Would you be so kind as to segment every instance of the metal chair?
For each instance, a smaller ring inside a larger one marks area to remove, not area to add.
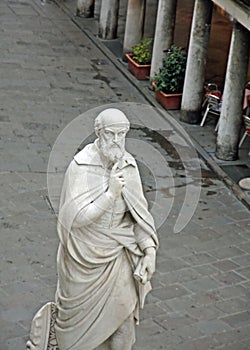
[[[218,97],[214,95],[211,94],[207,96],[206,108],[201,122],[199,126],[203,126],[207,117],[208,113],[210,113],[220,116],[221,108],[221,99]],[[218,122],[215,129],[217,132],[218,126]]]
[[[218,89],[218,85],[214,83],[206,83],[204,86],[205,93],[206,95],[210,95],[211,94],[216,96],[220,98],[221,98],[221,94],[222,95],[220,90]]]
[[[211,94],[212,95],[216,96],[220,98],[222,97],[222,93],[221,92],[218,88],[218,85],[214,83],[205,83],[204,88],[204,97],[202,105],[202,110],[207,104],[208,98]]]
[[[247,136],[250,136],[250,117],[249,117],[245,115],[243,115],[243,120],[245,128],[245,131],[241,139],[239,144],[239,148],[241,147]]]

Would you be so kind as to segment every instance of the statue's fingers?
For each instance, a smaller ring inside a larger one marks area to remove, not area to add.
[[[140,270],[140,275],[142,276],[146,273],[147,265],[145,261],[145,258],[144,261],[142,263]]]
[[[147,266],[147,269],[148,273],[152,276],[155,271],[154,267],[150,264]]]
[[[111,172],[114,173],[115,173],[118,167],[118,162],[119,164],[118,160],[113,166]]]
[[[147,281],[150,281],[152,277],[152,273],[148,272],[147,275]]]
[[[141,283],[144,285],[147,283],[148,279],[147,275],[143,275],[145,276],[142,276]]]
[[[123,175],[121,171],[116,173],[115,172],[115,176],[119,178],[120,177],[122,177],[123,179]]]

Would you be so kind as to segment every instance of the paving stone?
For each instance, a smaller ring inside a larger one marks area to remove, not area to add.
[[[246,267],[240,269],[237,269],[237,272],[244,278],[250,279],[250,266]]]
[[[28,339],[28,335],[27,333],[25,337],[19,337],[11,338],[6,340],[3,345],[4,345],[6,350],[21,349],[25,349],[26,343]]]
[[[205,264],[203,265],[195,266],[195,271],[201,275],[204,276],[210,276],[218,273],[218,270],[211,264]]]
[[[205,252],[201,252],[203,253],[195,253],[191,255],[186,257],[182,257],[182,259],[186,261],[187,263],[195,265],[200,265],[202,264],[211,262],[215,260],[211,255]]]
[[[175,349],[173,350],[205,350],[214,349],[216,344],[213,337],[206,337],[204,336],[199,339],[194,339],[191,341],[186,342],[186,341],[181,344],[176,345]]]
[[[239,244],[239,247],[242,251],[250,253],[250,242],[241,242],[243,243]]]
[[[226,260],[223,260],[213,263],[213,267],[214,266],[220,270],[225,271],[233,270],[240,266],[241,265],[239,265],[228,259],[224,259]]]
[[[198,329],[206,335],[211,335],[211,334],[223,332],[231,329],[231,327],[227,324],[224,322],[220,320],[215,319],[213,320],[209,320],[199,321],[197,324]]]
[[[159,272],[166,273],[164,272],[172,271],[180,269],[187,267],[188,267],[188,264],[187,264],[183,261],[182,260],[177,258],[178,259],[166,259],[162,261],[160,261],[159,260],[158,267]]]
[[[210,307],[210,305],[212,305],[217,301],[221,300],[222,299],[217,293],[217,291],[220,289],[212,289],[214,290],[204,291],[198,292],[192,296],[193,301],[194,305],[198,306],[202,306],[207,305],[205,306]]]
[[[221,227],[225,226],[227,227],[234,222],[231,219],[231,221],[224,217],[220,216],[215,216],[217,217],[206,218],[198,217],[196,220],[196,221],[199,225],[203,227],[210,228],[212,225],[215,219],[216,219],[216,222],[218,222],[218,226]],[[219,233],[221,233],[220,230]]]
[[[220,248],[225,248],[225,244],[227,247],[227,243],[229,245],[231,244],[226,242],[229,241],[231,242],[229,238],[228,238],[223,235],[222,237],[214,240],[204,242],[198,241],[197,243],[193,244],[193,249],[195,249],[195,251],[199,251],[204,252],[205,250],[208,254],[213,255],[209,253],[211,251],[213,252],[216,248],[216,250]],[[214,261],[216,261],[217,257]]]
[[[153,318],[159,315],[164,314],[165,314],[166,310],[162,309],[162,308],[155,304],[149,304],[147,302],[144,308],[141,312],[140,319],[142,320],[150,318]]]
[[[157,288],[155,288],[151,294],[161,300],[171,299],[172,298],[176,298],[178,295],[179,297],[190,293],[188,291],[180,285],[176,284],[165,287]]]
[[[165,308],[166,306],[172,310],[173,311],[180,311],[184,312],[185,310],[187,311],[190,309],[188,308],[194,307],[195,302],[190,295],[185,295],[180,297],[166,300],[161,302],[162,307]]]
[[[242,266],[249,266],[250,264],[250,254],[246,254],[239,257],[236,257],[232,259],[234,262]]]
[[[246,302],[239,298],[231,298],[233,299],[218,302],[216,303],[216,307],[220,310],[224,312],[229,314],[238,313],[246,310],[248,306],[247,306]]]
[[[241,230],[242,228],[247,231],[240,233],[240,235],[242,235],[245,239],[249,239],[249,232],[250,224],[249,220],[247,220],[243,221],[237,222],[237,224],[240,228]]]
[[[161,333],[148,338],[147,337],[141,338],[137,337],[136,343],[133,347],[133,350],[170,350],[177,344],[181,341],[181,339],[174,336],[176,335],[172,334],[166,334],[166,331],[165,333]]]
[[[22,5],[10,5],[10,8],[18,15],[19,15],[26,16],[24,15],[32,16],[37,15],[37,13],[33,7],[28,5],[29,4],[24,4]]]
[[[170,338],[169,337],[164,329],[153,321],[151,320],[145,320],[140,323],[140,328],[144,331],[139,333],[137,328],[136,327],[137,335],[136,333],[137,342],[134,347],[136,349],[148,349],[146,350],[155,349],[164,349],[164,344],[166,343],[161,341],[164,339]],[[177,341],[181,341],[180,340],[179,336],[177,340]],[[146,337],[142,334],[147,334],[147,337]],[[139,345],[137,347],[137,344],[141,344]]]
[[[195,323],[195,319],[187,314],[179,311],[174,311],[176,312],[169,312],[164,315],[161,315],[155,318],[155,320],[158,324],[162,325],[165,329],[174,331],[180,327],[190,325],[194,323]]]
[[[230,219],[234,219],[235,221],[248,220],[249,213],[248,212],[245,208],[244,210],[238,210],[231,213],[230,214]]]
[[[244,251],[241,249],[237,247],[233,246],[228,246],[230,247],[226,247],[211,251],[209,253],[219,259],[223,259],[227,258],[236,257],[244,254]]]
[[[197,237],[200,241],[205,242],[216,239],[222,236],[221,235],[221,234],[217,232],[216,231],[209,228],[203,228],[205,229],[201,229],[197,232],[195,233],[193,233],[195,237]],[[209,216],[214,217],[214,213],[210,212],[209,211]],[[202,214],[203,218],[204,216],[204,211]]]
[[[234,285],[223,288],[220,288],[216,290],[216,295],[221,298],[224,299],[228,299],[239,296],[247,296],[249,295],[249,291],[247,287],[244,287],[244,283],[243,285]]]
[[[209,277],[205,277],[191,281],[183,283],[183,286],[188,289],[192,291],[192,292],[196,292],[205,291],[213,289],[218,288],[220,284],[213,279]]]
[[[177,325],[179,326],[174,330],[175,334],[175,335],[179,335],[181,337],[182,341],[188,342],[194,339],[197,339],[202,337],[203,333],[194,325],[189,325],[181,326]]]
[[[215,279],[226,285],[230,285],[242,282],[243,281],[247,279],[244,276],[237,273],[233,271],[230,271],[228,272],[215,275],[214,276]],[[240,274],[240,271],[239,272]]]
[[[235,344],[229,344],[222,348],[220,346],[220,349],[229,350],[249,350],[249,344],[239,343]]]
[[[241,327],[243,327],[250,324],[250,309],[249,311],[245,311],[237,314],[231,315],[233,316],[222,317],[221,320],[222,320],[228,324],[232,327],[236,328]]]
[[[239,228],[238,224],[234,223],[232,223],[228,224],[220,225],[216,226],[215,230],[219,233],[225,235],[230,233],[234,234],[238,232],[239,230],[240,232],[240,226]],[[224,256],[222,257],[226,257],[228,256]],[[230,200],[232,199],[227,199]]]
[[[27,332],[26,330],[17,323],[13,322],[8,322],[5,320],[0,319],[1,331],[0,338],[0,342],[1,346],[5,344],[7,340],[18,337],[26,336]]]
[[[210,305],[209,308],[206,306],[198,307],[192,306],[194,307],[189,308],[188,313],[194,318],[198,320],[211,320],[219,318],[225,315],[225,313],[217,308],[213,305]]]
[[[220,334],[214,334],[214,338],[216,342],[217,343],[225,346],[225,344],[231,344],[235,342],[237,345],[238,341],[246,341],[250,340],[250,326],[248,325],[246,326],[241,327],[241,329],[233,329],[229,331],[224,332]]]
[[[250,281],[246,281],[248,282],[243,282],[242,285],[244,287],[249,290],[250,290]]]
[[[159,278],[161,282],[162,283],[168,286],[169,285],[176,283],[180,283],[196,279],[202,276],[201,275],[196,269],[189,268],[185,268],[183,269],[177,270],[166,273],[160,275]]]

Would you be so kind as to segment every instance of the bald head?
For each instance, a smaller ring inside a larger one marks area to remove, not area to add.
[[[101,129],[105,128],[106,127],[125,127],[129,129],[129,125],[130,125],[129,121],[124,113],[118,109],[114,108],[109,108],[104,110],[99,114],[95,120],[95,131],[97,132]]]

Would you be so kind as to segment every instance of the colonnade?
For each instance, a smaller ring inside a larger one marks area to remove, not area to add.
[[[181,108],[181,121],[193,124],[199,123],[201,116],[201,108],[203,97],[207,53],[209,44],[212,15],[214,3],[220,6],[229,13],[232,12],[237,18],[231,17],[234,23],[228,59],[223,96],[222,108],[218,132],[216,151],[216,157],[225,160],[235,160],[238,156],[238,147],[242,117],[242,104],[244,88],[246,80],[249,61],[250,29],[249,20],[238,6],[235,0],[195,0],[188,50],[188,56]],[[177,4],[177,0],[157,0],[154,5],[158,7],[154,37],[151,70],[150,76],[151,80],[160,67],[165,50],[169,48],[173,42]],[[124,53],[130,52],[133,46],[143,38],[145,16],[146,0],[128,0],[123,46]],[[102,39],[116,39],[117,32],[119,0],[102,0],[100,9],[99,26],[99,34]],[[86,14],[93,10],[93,0],[77,0],[90,7],[88,12],[85,7]]]

